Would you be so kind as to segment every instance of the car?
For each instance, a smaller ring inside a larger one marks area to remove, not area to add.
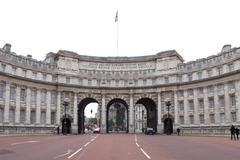
[[[93,131],[93,133],[100,133],[100,128],[94,128]]]
[[[155,132],[153,128],[147,127],[149,128],[145,128],[145,134],[150,135],[148,134],[152,135],[156,133]]]

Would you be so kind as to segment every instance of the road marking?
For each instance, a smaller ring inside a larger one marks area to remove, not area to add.
[[[66,153],[53,157],[55,159],[66,156],[67,155],[71,153],[73,151],[69,149],[68,149],[67,153]]]
[[[95,140],[96,139],[91,139],[91,142]]]
[[[82,148],[79,148],[78,150],[73,153],[73,154],[68,157],[68,159],[72,158],[72,157],[82,150]]]
[[[148,159],[151,159],[151,157],[141,148],[140,147],[141,150]]]
[[[21,142],[18,142],[10,144],[14,146],[15,145],[23,144],[32,143],[36,143],[40,141],[25,141]]]
[[[83,146],[85,147],[91,143],[89,142],[88,142]]]
[[[139,147],[139,144],[136,142],[137,147]]]

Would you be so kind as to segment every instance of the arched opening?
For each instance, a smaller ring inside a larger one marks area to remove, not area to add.
[[[84,133],[88,132],[89,133],[93,131],[98,128],[99,128],[100,122],[100,112],[98,102],[93,98],[86,98],[82,100],[81,101],[78,106],[78,133]]]
[[[62,134],[70,134],[71,132],[71,122],[70,118],[66,117],[67,118],[63,118],[62,121]]]
[[[107,105],[107,115],[106,119],[107,123],[107,133],[128,133],[128,106],[126,102],[124,100],[116,98],[116,99],[111,100]]]
[[[165,134],[169,135],[173,133],[173,116],[171,114],[167,114],[163,116],[164,130],[164,134]]]
[[[152,99],[148,98],[141,98],[141,99],[137,101],[135,108],[135,129],[136,129],[136,125],[140,126],[140,128],[138,128],[142,130],[142,132],[146,129],[144,128],[153,128],[153,129],[156,134],[157,130],[157,110],[155,102]],[[139,107],[141,107],[140,108],[136,108]],[[137,130],[135,130],[136,133]],[[142,110],[141,108],[142,107]],[[140,124],[141,123],[143,124]],[[141,128],[142,126],[142,129]]]

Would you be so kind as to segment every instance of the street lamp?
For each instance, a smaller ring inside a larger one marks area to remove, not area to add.
[[[171,104],[170,100],[168,100],[166,101],[167,111],[167,123],[166,130],[168,135],[171,134],[170,131],[170,124],[169,113]]]
[[[144,117],[144,111],[142,106],[142,132],[144,132],[144,129],[143,124],[144,120],[143,115]]]
[[[63,134],[66,135],[67,133],[67,118],[66,111],[67,107],[69,104],[69,99],[66,98],[63,103],[64,109],[64,114],[63,127]]]

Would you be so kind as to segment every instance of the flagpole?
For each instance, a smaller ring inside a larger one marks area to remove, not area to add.
[[[118,21],[117,22],[117,58],[118,56],[118,34],[119,30]]]

